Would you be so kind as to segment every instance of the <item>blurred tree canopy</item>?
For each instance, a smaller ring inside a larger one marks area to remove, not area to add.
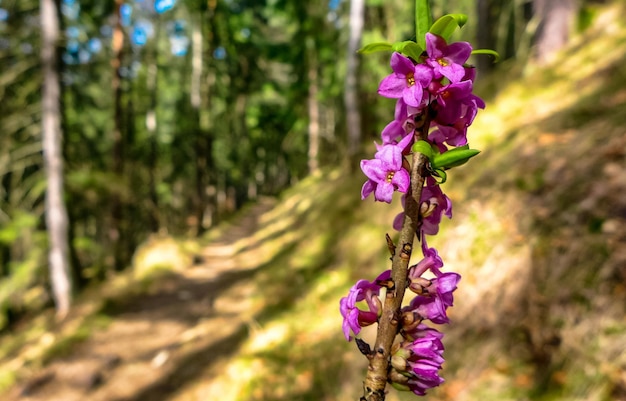
[[[56,0],[61,35],[57,45],[59,79],[61,88],[60,108],[65,205],[69,215],[68,240],[72,279],[77,292],[92,280],[104,280],[109,272],[126,268],[137,245],[151,233],[166,231],[174,235],[197,235],[258,195],[275,195],[316,168],[340,164],[348,152],[343,100],[346,74],[355,74],[363,142],[370,143],[390,118],[375,92],[380,78],[387,72],[388,55],[361,57],[358,71],[346,71],[350,1],[340,0],[302,2],[281,0],[136,0],[107,2]],[[47,267],[48,233],[44,202],[47,186],[42,149],[42,74],[39,2],[32,0],[0,0],[0,329],[6,327],[16,316],[51,303]],[[532,2],[517,0],[450,1],[433,3],[433,13],[462,12],[475,22],[464,30],[464,38],[495,49],[507,57],[525,57],[532,34]],[[369,0],[365,4],[363,42],[409,40],[413,27],[413,2]],[[316,141],[315,152],[309,146]]]

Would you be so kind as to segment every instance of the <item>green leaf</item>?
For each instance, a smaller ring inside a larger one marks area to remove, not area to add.
[[[425,36],[432,24],[432,16],[429,4],[429,0],[415,0],[415,11],[416,39],[417,43],[422,49],[426,49]]]
[[[417,62],[419,62],[419,58],[421,57],[423,50],[418,44],[412,41],[405,41],[403,42],[397,42],[393,44],[393,51],[401,53],[411,58]]]
[[[478,54],[483,54],[492,56],[494,59],[494,63],[495,63],[499,62],[500,58],[500,57],[499,53],[493,50],[489,49],[477,49],[472,51],[471,55]]]
[[[461,14],[448,14],[441,17],[436,21],[433,24],[430,28],[429,32],[438,35],[442,37],[447,41],[455,30],[464,26],[468,19],[467,15]]]
[[[465,146],[451,149],[443,153],[434,156],[431,160],[431,165],[433,169],[444,169],[459,166],[467,162],[471,158],[477,155],[481,151],[474,149],[469,149],[469,146]]]
[[[371,43],[367,45],[366,45],[357,51],[358,53],[365,54],[369,54],[377,52],[386,51],[391,51],[392,49],[392,44],[385,42],[374,42],[376,43]]]
[[[412,148],[413,152],[424,154],[427,158],[431,161],[436,157],[433,148],[430,143],[427,142],[423,140],[418,140],[420,141],[415,142]]]
[[[442,184],[446,182],[447,180],[447,175],[444,170],[445,169],[436,169],[435,171],[434,169],[434,173],[432,176],[438,184]]]

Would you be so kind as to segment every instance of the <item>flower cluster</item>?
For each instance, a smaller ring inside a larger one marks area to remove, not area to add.
[[[472,51],[470,44],[465,42],[448,43],[438,35],[426,33],[426,51],[416,60],[394,51],[391,57],[392,73],[383,79],[377,92],[384,97],[397,99],[394,118],[381,132],[382,144],[376,144],[377,150],[373,159],[361,161],[361,168],[367,179],[361,190],[362,200],[373,194],[376,201],[391,203],[394,191],[408,195],[411,187],[411,165],[405,157],[410,154],[416,138],[426,141],[439,155],[467,143],[467,129],[484,103],[479,97],[473,94],[474,68],[466,63]],[[402,310],[398,333],[403,338],[396,342],[391,352],[391,367],[388,379],[395,387],[424,395],[426,390],[442,383],[439,371],[443,362],[443,334],[423,323],[444,324],[450,322],[446,311],[453,303],[453,293],[461,276],[453,272],[442,272],[443,262],[436,249],[427,246],[426,235],[437,235],[442,216],[452,217],[452,202],[443,192],[435,170],[428,169],[421,191],[417,231],[416,235],[421,242],[423,258],[407,270],[407,288],[417,295]],[[360,280],[340,302],[340,311],[344,319],[343,332],[348,341],[359,334],[361,328],[378,322],[383,308],[379,295],[380,289],[389,285],[391,274],[388,269],[372,282]],[[405,217],[403,211],[393,220],[393,227],[399,231],[403,229]],[[406,199],[404,194],[401,199],[403,207]]]

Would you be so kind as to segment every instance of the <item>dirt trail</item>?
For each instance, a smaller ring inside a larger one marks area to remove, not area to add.
[[[247,336],[248,328],[259,306],[251,304],[249,293],[252,289],[245,279],[254,273],[254,268],[237,262],[239,256],[233,243],[254,233],[261,215],[272,208],[274,201],[266,198],[252,207],[246,215],[200,253],[201,262],[175,276],[159,281],[149,293],[115,306],[114,320],[101,331],[94,333],[89,339],[75,346],[67,356],[55,360],[26,385],[19,386],[12,399],[40,401],[164,401],[173,397],[188,383],[218,367],[220,362],[236,351],[237,347]]]

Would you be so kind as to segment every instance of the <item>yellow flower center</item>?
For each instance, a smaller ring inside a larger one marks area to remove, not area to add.
[[[413,72],[406,75],[406,77],[407,85],[410,87],[414,85],[415,85],[415,80]]]
[[[442,58],[438,59],[437,58],[437,62],[443,67],[447,67],[449,64],[449,63],[446,59]]]
[[[391,183],[392,180],[395,174],[395,172],[391,171],[389,173],[388,171],[386,178],[386,182]]]

